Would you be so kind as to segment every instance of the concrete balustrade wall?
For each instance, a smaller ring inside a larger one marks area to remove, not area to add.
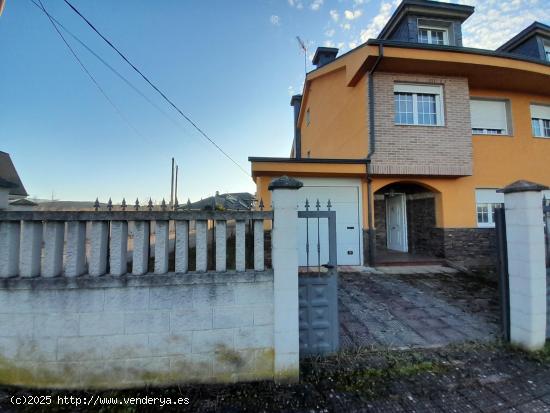
[[[264,220],[272,219],[274,212],[130,211],[60,212],[0,211],[0,384],[37,387],[78,388],[109,388],[196,382],[233,382],[243,380],[277,379],[289,381],[298,379],[298,312],[296,244],[296,231],[288,221],[297,219],[293,192],[286,188],[276,197],[281,208],[279,228],[274,224],[280,246],[275,254],[280,268],[266,269],[264,262]],[[227,220],[236,221],[235,270],[227,270],[226,260]],[[206,234],[208,221],[215,222],[216,271],[208,271],[206,265],[207,249]],[[189,272],[189,234],[190,222],[196,226],[195,271]],[[173,262],[169,258],[169,229],[171,225],[176,229]],[[245,223],[253,220],[254,242],[250,246],[245,239]],[[246,268],[245,252],[247,248],[254,251],[254,269]],[[127,249],[128,225],[131,221],[134,231],[132,253]],[[151,222],[155,222],[155,245],[150,245]],[[150,250],[154,251],[154,270],[148,267]],[[129,253],[134,255],[130,269],[127,265]],[[281,279],[277,284],[274,279],[274,272]]]

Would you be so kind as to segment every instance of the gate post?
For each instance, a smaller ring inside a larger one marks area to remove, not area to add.
[[[516,181],[499,191],[504,193],[505,202],[510,301],[510,341],[528,350],[536,350],[542,348],[545,343],[546,319],[546,284],[545,247],[541,190],[549,189],[545,186],[526,181]]]
[[[299,312],[298,289],[298,254],[297,231],[298,227],[297,196],[297,190],[303,186],[301,182],[287,176],[283,176],[271,182],[268,188],[272,192],[273,218],[272,241],[272,261],[274,276],[274,377],[277,382],[292,382],[299,380]]]

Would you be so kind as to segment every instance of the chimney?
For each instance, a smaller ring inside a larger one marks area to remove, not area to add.
[[[300,128],[298,124],[298,119],[301,107],[302,99],[302,94],[293,95],[291,99],[290,105],[294,108],[294,155],[296,159],[301,159],[301,133]]]
[[[319,68],[334,60],[338,53],[338,48],[322,47],[318,47],[313,58],[312,63],[318,68]]]

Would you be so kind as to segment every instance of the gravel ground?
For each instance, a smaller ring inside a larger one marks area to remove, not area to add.
[[[225,412],[455,412],[550,412],[550,343],[545,353],[531,355],[497,344],[474,345],[470,344],[442,348],[435,350],[378,351],[354,349],[329,358],[303,361],[301,383],[293,385],[276,385],[270,382],[248,383],[225,386],[188,386],[159,389],[145,389],[97,393],[88,392],[32,391],[9,389],[0,389],[0,411],[12,412],[21,411],[33,412],[48,411],[98,411],[109,412],[158,411],[160,406],[125,406],[81,407],[52,405],[48,407],[34,406],[16,409],[10,402],[10,395],[41,395],[91,397],[98,395],[102,397],[188,397],[191,403],[186,406],[165,406],[162,411]]]

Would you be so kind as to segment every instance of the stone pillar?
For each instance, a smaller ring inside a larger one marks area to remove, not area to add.
[[[164,274],[168,272],[169,248],[169,221],[156,221],[155,232],[155,251],[154,270],[156,274]]]
[[[142,275],[148,273],[149,252],[150,230],[150,225],[149,221],[135,221],[134,224],[133,251],[133,255],[132,274],[137,275]]]
[[[225,272],[227,267],[226,264],[226,255],[227,233],[227,226],[225,220],[216,220],[215,225],[215,231],[216,253],[216,262],[215,267],[217,272]]]
[[[277,381],[299,381],[299,317],[298,294],[298,256],[297,233],[298,227],[297,204],[297,191],[303,185],[300,181],[284,176],[271,182],[269,189],[272,193],[272,202],[274,214],[272,236],[272,258],[274,277],[274,349],[275,353],[274,366],[274,376]]]
[[[81,221],[69,221],[67,224],[67,238],[65,246],[65,277],[74,277],[82,275],[85,271],[86,245],[85,247],[86,239],[86,223]]]
[[[111,238],[109,246],[110,248],[110,275],[126,275],[128,262],[127,256],[128,234],[128,225],[127,221],[111,221]]]
[[[106,274],[107,264],[108,242],[108,222],[104,221],[91,221],[90,240],[90,248],[89,275],[94,276],[100,276]]]
[[[55,277],[61,274],[63,265],[63,251],[64,241],[65,223],[63,222],[51,221],[45,223],[44,238],[44,254],[42,264],[42,277]]]
[[[185,273],[188,271],[189,259],[188,261],[189,253],[189,221],[185,220],[181,221],[175,221],[176,238],[175,247],[175,269],[176,273]]]
[[[237,220],[236,223],[235,235],[236,239],[236,247],[235,251],[236,257],[235,256],[236,264],[236,271],[240,272],[245,271],[246,267],[246,236],[245,234],[246,230],[245,221]]]
[[[263,220],[254,220],[254,269],[257,271],[264,271],[265,267],[264,252],[264,224]]]
[[[42,242],[42,222],[32,221],[24,221],[22,226],[21,235],[20,261],[19,266],[21,277],[34,277],[40,275],[41,252]]]
[[[196,234],[196,272],[203,272],[207,271],[207,228],[208,220],[195,220]]]
[[[510,334],[512,343],[529,350],[541,349],[545,345],[546,327],[546,285],[545,246],[542,203],[541,191],[549,188],[541,185],[526,181],[517,181],[500,191],[504,193],[505,203],[509,279],[510,301]]]
[[[5,221],[0,223],[0,278],[17,276],[19,272],[19,260],[20,238],[20,223],[17,221]]]

